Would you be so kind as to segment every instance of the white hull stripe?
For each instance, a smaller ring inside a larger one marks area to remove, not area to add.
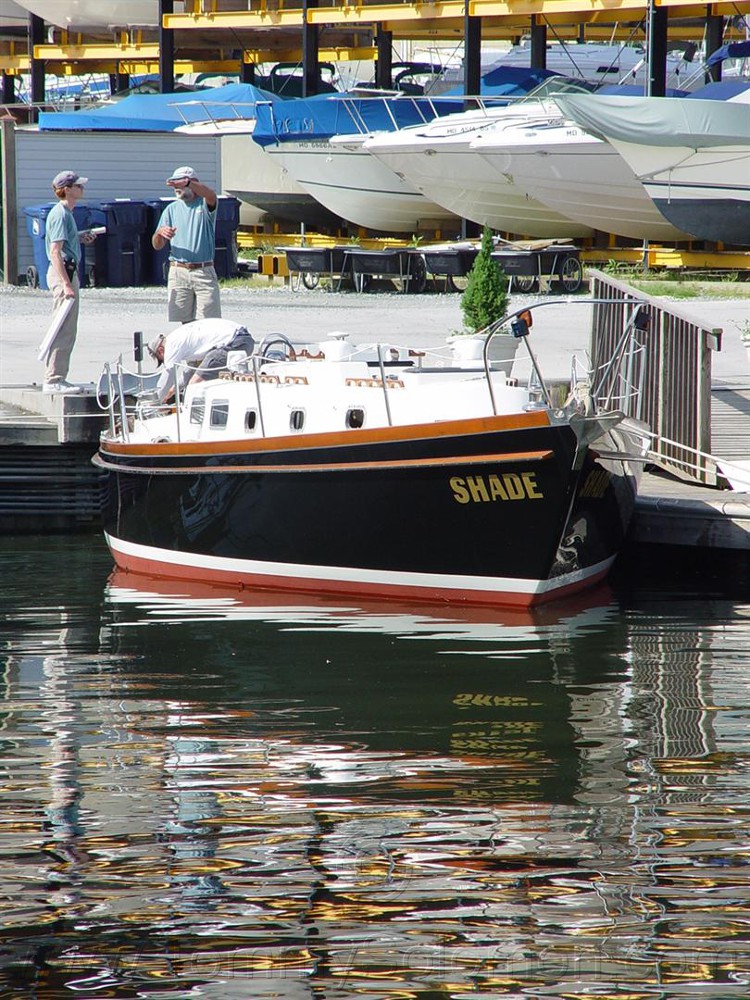
[[[604,574],[614,562],[614,556],[595,565],[547,580],[441,574],[331,566],[323,566],[238,559],[167,550],[124,541],[107,534],[106,539],[112,552],[127,557],[154,562],[183,569],[202,569],[216,573],[268,577],[270,581],[275,577],[295,578],[301,580],[365,584],[384,589],[388,586],[462,591],[476,591],[533,595],[541,595],[574,585]]]

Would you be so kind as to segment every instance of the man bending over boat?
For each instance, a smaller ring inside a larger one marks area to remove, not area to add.
[[[166,335],[160,335],[148,344],[150,356],[163,368],[157,386],[159,401],[165,402],[171,399],[175,392],[176,373],[178,369],[188,377],[181,376],[180,385],[207,380],[217,377],[219,370],[226,367],[228,351],[243,351],[250,355],[254,348],[254,340],[245,327],[231,320],[216,318],[208,318],[184,324]]]

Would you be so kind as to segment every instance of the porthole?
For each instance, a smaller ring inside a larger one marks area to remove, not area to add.
[[[295,409],[291,411],[290,420],[290,429],[294,431],[300,431],[303,429],[305,421],[305,411],[300,409]]]
[[[191,403],[189,419],[192,424],[201,424],[203,421],[205,413],[205,400],[202,395],[199,397],[194,397]]]
[[[365,416],[363,408],[352,408],[347,411],[346,418],[346,424],[347,428],[354,429],[362,428],[364,424]]]
[[[228,422],[229,408],[229,404],[227,400],[217,400],[211,404],[210,419],[210,428],[217,429],[225,428]]]
[[[247,410],[245,416],[245,431],[249,433],[254,431],[257,423],[257,412],[254,410]]]

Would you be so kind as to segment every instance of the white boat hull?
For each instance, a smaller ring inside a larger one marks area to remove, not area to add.
[[[734,245],[750,245],[750,105],[741,101],[678,100],[666,98],[614,99],[590,95],[584,97],[570,95],[560,99],[561,107],[583,126],[603,134],[628,164],[662,215],[673,225],[697,238]]]
[[[574,124],[558,121],[529,126],[515,126],[496,138],[492,132],[480,136],[474,143],[474,148],[498,173],[510,175],[518,188],[531,197],[581,224],[603,232],[640,240],[657,241],[683,241],[692,238],[668,222],[659,211],[629,166],[611,145],[589,134]]]
[[[471,142],[481,129],[474,130],[430,142],[428,136],[410,141],[406,130],[369,141],[365,147],[393,172],[406,179],[427,197],[459,216],[494,229],[522,236],[539,237],[579,237],[591,235],[592,229],[568,218],[531,197],[513,182],[512,178],[497,171],[471,148]]]
[[[281,163],[304,189],[331,212],[347,221],[373,230],[392,232],[410,232],[439,228],[448,223],[458,223],[455,214],[429,200],[406,180],[397,176],[363,149],[364,136],[351,136],[344,142],[340,136],[334,141],[286,142],[266,147],[266,151],[276,162]]]
[[[669,147],[669,156],[658,155],[667,151],[662,148],[653,149],[611,140],[614,147],[640,176],[644,189],[662,215],[675,224],[681,225],[696,238],[739,245],[750,245],[750,144],[692,149],[685,147]]]
[[[43,19],[46,23],[63,28],[99,28],[135,26],[149,26],[158,27],[159,19],[159,9],[158,0],[63,0],[17,0],[18,5]]]

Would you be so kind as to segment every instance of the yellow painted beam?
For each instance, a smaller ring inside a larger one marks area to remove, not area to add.
[[[427,19],[462,18],[464,13],[464,0],[445,0],[445,2],[427,3],[412,2],[364,5],[360,4],[343,4],[338,7],[312,8],[308,10],[308,24],[351,24],[390,21],[395,22],[409,20],[417,22]]]
[[[114,44],[109,44],[55,45],[43,44],[34,47],[34,57],[37,59],[63,61],[106,59],[159,59],[159,43],[147,43],[142,45]]]
[[[235,60],[228,61],[224,60],[175,60],[174,65],[175,76],[192,73],[214,73],[228,75],[239,74],[239,61]],[[129,74],[127,75],[152,74],[159,72],[159,60],[120,60],[116,65],[117,72]]]
[[[100,61],[129,61],[141,64],[150,63],[159,64],[159,44],[125,45],[115,44],[104,44],[67,46],[47,45],[36,46],[34,50],[35,58],[57,63]],[[377,54],[373,46],[319,48],[319,61],[374,60]],[[266,62],[295,61],[301,59],[301,48],[288,49],[265,49],[245,50],[243,56],[244,62],[257,64]],[[238,72],[238,61],[230,60],[193,59],[189,60],[175,60],[175,71],[180,64],[196,65],[202,62],[211,63],[223,67],[216,72]],[[183,73],[193,70],[178,70]],[[23,57],[28,61],[28,56]]]
[[[243,12],[219,12],[200,14],[171,14],[163,16],[163,27],[170,29],[194,29],[213,30],[244,29],[278,27],[300,27],[304,22],[303,10],[299,8],[267,9],[264,4],[259,10]]]
[[[295,48],[274,50],[270,49],[244,50],[243,59],[244,63],[259,64],[273,62],[297,62],[302,60],[302,50],[300,46]],[[377,59],[377,50],[372,46],[350,48],[342,47],[319,49],[318,58],[320,62],[360,61]]]
[[[650,246],[646,252],[646,266],[650,269],[678,270],[684,268],[707,270],[750,271],[750,253],[739,251],[699,251],[657,246]],[[602,263],[611,260],[636,266],[643,264],[644,253],[640,247],[624,248],[615,246],[606,248],[589,248],[581,250],[581,260],[588,264]]]
[[[26,55],[2,55],[0,58],[0,72],[10,75],[16,75],[29,72],[30,68],[30,58]]]
[[[534,15],[543,17],[547,15],[582,15],[597,12],[605,12],[615,20],[620,20],[627,14],[632,16],[634,12],[644,12],[647,8],[647,0],[617,0],[614,4],[609,0],[544,0],[482,0],[469,0],[469,15],[480,17],[503,17],[523,15],[528,16]],[[660,0],[655,0],[657,7]]]

